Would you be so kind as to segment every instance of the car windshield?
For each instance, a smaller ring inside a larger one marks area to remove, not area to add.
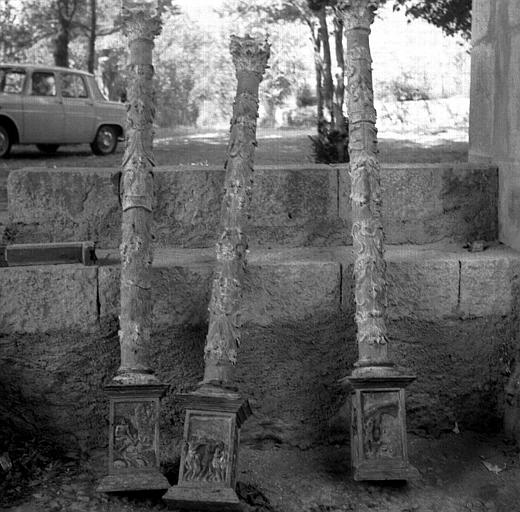
[[[24,70],[9,68],[0,68],[0,93],[13,94],[20,94],[23,89],[26,74]]]

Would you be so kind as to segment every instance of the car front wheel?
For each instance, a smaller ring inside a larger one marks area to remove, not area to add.
[[[8,156],[11,148],[12,142],[11,138],[9,133],[5,127],[0,125],[0,159]]]
[[[55,153],[58,150],[59,146],[58,144],[38,144],[36,145],[39,150],[44,153],[51,154]]]
[[[111,126],[101,126],[98,131],[95,139],[93,143],[91,143],[91,148],[94,154],[99,155],[108,155],[113,153],[116,149],[118,140],[117,135],[116,129]]]

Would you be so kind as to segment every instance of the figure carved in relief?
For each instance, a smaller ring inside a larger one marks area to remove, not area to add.
[[[199,439],[195,438],[186,443],[186,453],[184,467],[184,480],[189,481],[224,482],[226,477],[227,459],[227,452],[223,442],[210,439]]]
[[[386,404],[374,411],[366,413],[365,421],[363,429],[364,439],[364,449],[365,453],[368,458],[385,457],[390,457],[394,456],[393,441],[391,433],[387,431],[387,427],[398,417],[398,411],[395,404]]]
[[[152,407],[140,404],[134,408],[133,415],[121,416],[115,420],[117,421],[114,430],[114,467],[118,468],[133,467],[145,467],[153,465],[155,461],[155,456],[153,432],[154,418]]]

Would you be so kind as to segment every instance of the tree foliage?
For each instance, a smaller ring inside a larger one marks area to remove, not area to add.
[[[404,9],[406,15],[413,18],[421,18],[442,29],[448,35],[452,36],[457,34],[468,40],[471,38],[471,16],[472,0],[438,0],[434,1],[426,0],[384,0],[388,2],[392,1],[394,10]]]

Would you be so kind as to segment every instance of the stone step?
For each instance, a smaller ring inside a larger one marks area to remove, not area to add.
[[[497,240],[497,168],[488,165],[470,164],[393,164],[383,166],[382,177],[384,227],[387,242],[391,244],[427,244],[444,240],[460,242],[477,239]],[[8,201],[9,219],[6,231],[7,240],[14,243],[55,242],[89,239],[97,242],[99,247],[107,248],[118,247],[120,239],[120,209],[109,177],[116,169],[60,168],[56,169],[27,169],[10,172],[8,180]],[[251,220],[247,229],[252,247],[341,246],[351,244],[350,180],[347,166],[310,165],[262,166],[256,168]],[[217,237],[224,173],[222,169],[206,167],[162,167],[156,169],[155,236],[158,247],[173,246],[191,248],[213,247]]]
[[[388,328],[392,358],[418,377],[407,389],[407,425],[411,429],[432,434],[451,431],[457,421],[461,429],[489,430],[500,421],[505,380],[516,349],[520,254],[499,244],[480,253],[468,253],[453,245],[387,247],[389,291]],[[244,426],[242,440],[255,445],[290,444],[304,448],[316,443],[347,443],[349,422],[348,393],[337,381],[350,373],[357,356],[352,291],[352,255],[350,247],[251,250],[244,300],[243,325],[235,382],[243,396],[250,398],[255,414]],[[100,266],[67,265],[0,268],[0,344],[2,378],[8,385],[4,400],[10,407],[0,411],[0,420],[25,427],[35,425],[38,433],[70,447],[78,443],[84,449],[107,445],[107,403],[103,387],[118,369],[120,351],[117,333],[119,270],[116,251],[100,251]],[[157,251],[153,268],[154,330],[146,353],[160,380],[169,385],[161,407],[161,434],[167,446],[180,444],[184,414],[175,393],[193,390],[203,375],[203,354],[213,258],[211,249],[177,249]]]
[[[515,308],[516,294],[516,277],[520,268],[520,254],[502,245],[496,245],[480,253],[470,253],[453,245],[437,244],[425,246],[388,246],[386,253],[388,265],[388,316],[390,320],[412,319],[435,322],[444,319],[459,319],[509,315]],[[117,250],[98,251],[99,265],[91,267],[75,265],[10,267],[0,268],[0,332],[49,332],[62,329],[95,330],[103,322],[116,320],[119,312],[119,266]],[[251,250],[244,293],[243,323],[267,326],[279,322],[297,322],[316,315],[326,316],[342,311],[351,318],[354,313],[352,267],[353,258],[352,247],[290,248],[274,250]],[[206,322],[214,261],[212,249],[170,249],[156,250],[153,267],[153,323],[156,330],[182,325],[202,325]]]

